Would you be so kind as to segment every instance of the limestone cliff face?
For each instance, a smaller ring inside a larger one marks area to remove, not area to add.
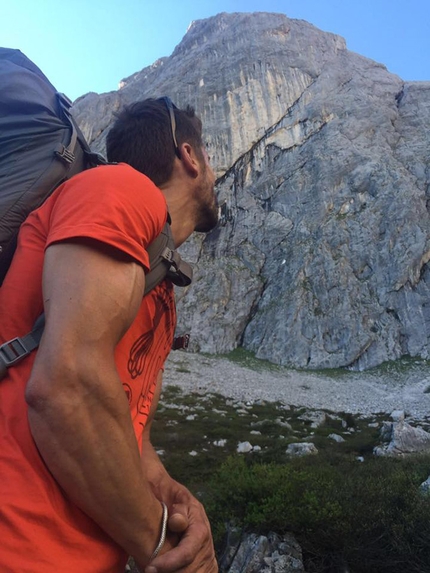
[[[76,101],[73,111],[94,149],[104,151],[105,136],[117,108],[136,99],[169,95],[177,105],[193,104],[203,121],[210,155],[218,175],[217,191],[221,202],[226,198],[232,209],[233,221],[206,236],[196,236],[183,247],[183,255],[195,264],[195,282],[185,293],[178,291],[179,331],[191,331],[193,349],[209,352],[226,352],[241,344],[261,357],[281,364],[311,368],[349,366],[363,369],[406,354],[428,358],[430,353],[430,221],[428,209],[430,172],[429,166],[430,82],[406,83],[379,64],[348,51],[342,38],[320,31],[309,24],[277,14],[225,14],[193,23],[174,53],[124,80],[119,91],[101,95],[89,94]]]

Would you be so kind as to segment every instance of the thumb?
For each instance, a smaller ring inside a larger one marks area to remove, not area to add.
[[[188,519],[185,515],[177,511],[173,512],[168,519],[168,528],[171,532],[178,533],[182,533],[187,529],[189,524]]]

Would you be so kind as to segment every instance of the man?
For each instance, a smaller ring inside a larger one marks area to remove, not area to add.
[[[163,227],[169,210],[176,248],[195,231],[207,232],[217,224],[218,208],[214,190],[214,175],[202,144],[201,123],[191,108],[178,110],[167,97],[135,103],[120,113],[107,139],[108,160],[121,163],[88,170],[65,182],[22,226],[15,258],[0,291],[0,343],[29,331],[38,315],[44,310],[47,322],[39,350],[14,367],[0,383],[0,572],[5,573],[122,573],[128,555],[132,555],[145,573],[212,573],[217,571],[209,525],[203,508],[187,489],[170,478],[150,444],[150,427],[160,392],[163,365],[172,343],[176,319],[172,284],[165,280],[143,298],[148,259],[147,248]],[[167,517],[167,538],[160,540]]]

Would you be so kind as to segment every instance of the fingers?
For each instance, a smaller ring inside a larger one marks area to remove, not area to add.
[[[146,568],[144,573],[214,573],[218,571],[215,560],[212,541],[209,533],[201,522],[189,526],[176,547],[156,557],[152,563]]]
[[[144,573],[170,573],[187,571],[186,567],[192,563],[192,557],[188,550],[182,546],[174,548],[162,555],[157,556],[151,564],[145,569]]]
[[[209,523],[202,504],[187,493],[184,497],[176,496],[176,501],[181,503],[172,503],[169,508],[168,531],[168,538],[175,535],[179,537],[179,543],[177,542],[167,550],[163,551],[144,569],[144,573],[218,573],[218,568],[215,557]]]

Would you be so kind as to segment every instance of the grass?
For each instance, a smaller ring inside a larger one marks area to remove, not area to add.
[[[216,394],[184,394],[179,387],[169,386],[163,392],[153,428],[152,440],[156,449],[163,450],[162,459],[172,476],[186,485],[207,507],[218,549],[222,553],[226,523],[233,523],[245,531],[262,532],[292,532],[303,548],[307,573],[344,573],[346,563],[349,573],[424,573],[430,571],[430,496],[423,498],[418,487],[430,475],[430,456],[397,459],[375,458],[373,448],[379,444],[379,428],[386,416],[377,415],[367,418],[346,413],[334,414],[327,410],[316,425],[310,409],[289,407],[279,402],[240,403]],[[285,453],[289,443],[312,441],[319,451],[319,455],[292,459]],[[248,441],[257,449],[245,454],[236,453],[238,443]],[[327,437],[331,434],[339,434],[346,440],[340,444]]]
[[[397,360],[386,362],[376,367],[366,370],[366,377],[379,379],[383,377],[395,382],[403,380],[405,376],[415,373],[419,375],[427,372],[430,365],[430,360],[419,359],[408,356],[404,356]],[[254,353],[241,347],[235,349],[223,357],[239,365],[259,372],[263,371],[280,373],[294,371],[301,372],[303,370],[289,366],[278,365],[266,360],[257,358]],[[337,380],[341,379],[362,378],[364,373],[346,368],[328,368],[326,369],[313,369],[306,372],[312,372],[313,375],[332,378]],[[430,384],[429,387],[425,392],[430,394]]]
[[[428,367],[430,365],[430,361],[422,359],[414,358],[406,355],[397,360],[386,362],[370,370],[379,374],[398,375],[402,375],[416,368]]]
[[[258,372],[264,371],[273,372],[281,372],[285,370],[284,367],[263,359],[258,359],[253,352],[247,350],[242,347],[237,347],[237,348],[225,355],[220,356],[226,358],[232,362],[239,365]]]
[[[381,415],[370,418],[355,417],[350,414],[333,414],[327,411],[325,420],[319,427],[313,427],[312,419],[306,419],[304,408],[287,407],[280,403],[238,403],[217,394],[183,394],[178,387],[168,386],[162,395],[153,430],[153,442],[156,449],[164,451],[163,462],[175,478],[188,484],[192,487],[202,486],[230,455],[237,455],[237,443],[248,441],[259,450],[252,452],[247,456],[269,463],[287,463],[290,457],[285,453],[289,443],[312,440],[322,455],[336,451],[349,457],[372,456],[373,449],[379,442],[379,428],[370,427],[368,423],[383,422]],[[337,443],[327,437],[331,434],[344,436],[345,442]],[[225,446],[215,445],[221,440],[225,440]],[[192,451],[197,452],[197,456],[189,455]]]

